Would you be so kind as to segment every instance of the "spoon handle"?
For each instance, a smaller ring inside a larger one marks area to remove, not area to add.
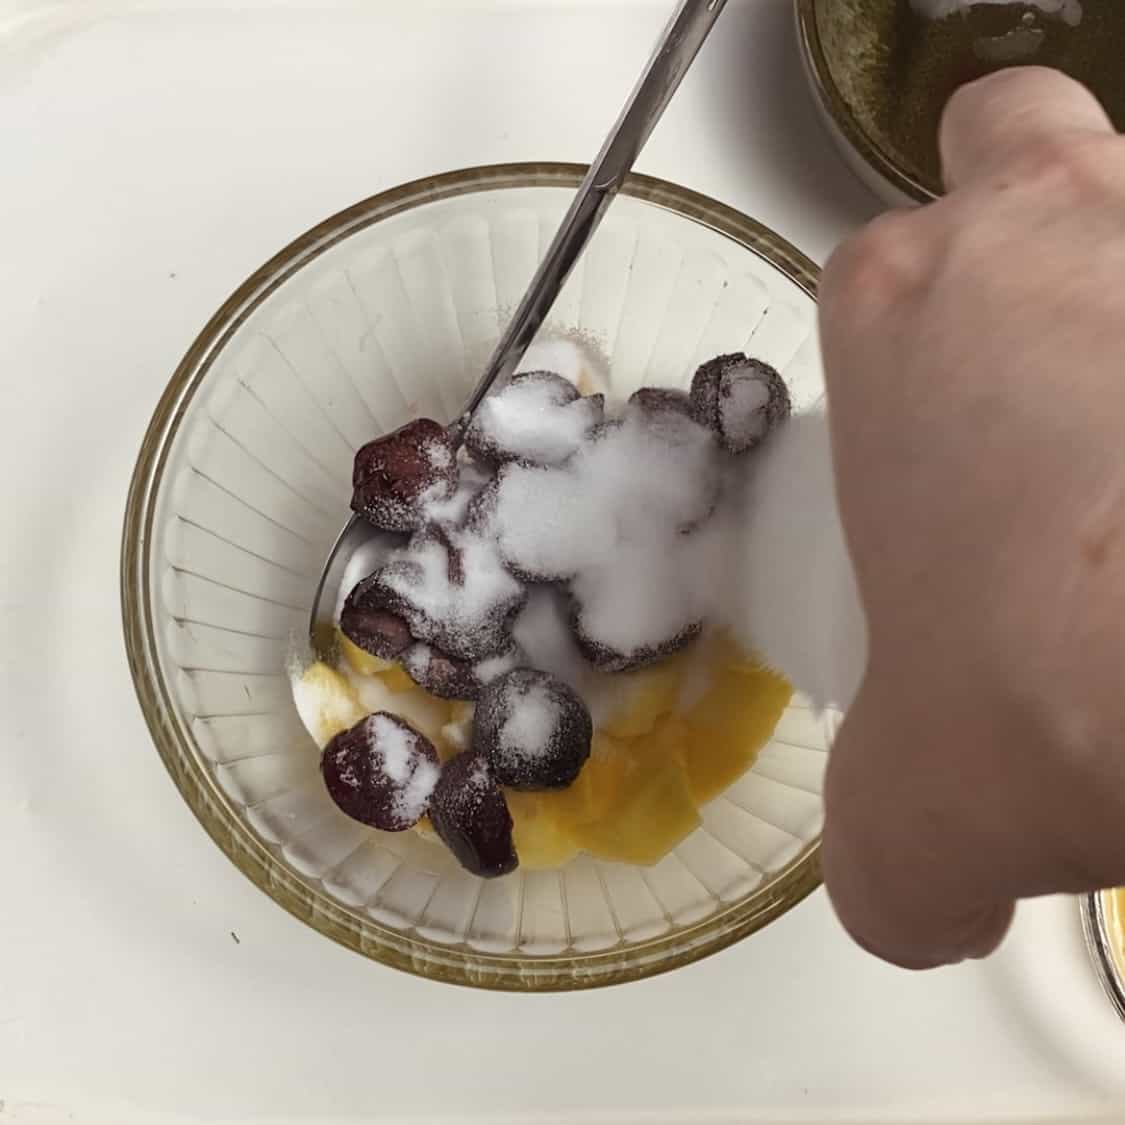
[[[510,378],[545,319],[576,262],[591,237],[722,10],[727,0],[682,0],[662,34],[638,82],[582,182],[524,296],[499,341],[454,430],[455,438],[460,439],[472,415],[496,380]]]

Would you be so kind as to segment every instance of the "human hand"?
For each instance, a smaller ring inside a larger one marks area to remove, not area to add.
[[[820,309],[839,505],[870,632],[868,670],[829,759],[823,852],[825,881],[841,921],[862,945],[885,959],[917,969],[986,954],[1002,940],[1017,898],[1125,883],[1125,396],[1125,146],[1090,93],[1054,70],[1006,70],[959,90],[946,109],[940,141],[949,195],[926,208],[883,216],[839,249],[824,270]]]

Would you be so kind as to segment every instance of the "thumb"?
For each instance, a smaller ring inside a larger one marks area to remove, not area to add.
[[[899,722],[893,704],[882,700],[868,678],[850,709],[830,754],[825,791],[826,813],[822,845],[822,865],[825,884],[838,917],[856,942],[875,956],[909,969],[930,968],[988,954],[1000,943],[1012,919],[1015,904],[1008,898],[995,898],[981,888],[978,873],[987,870],[987,856],[965,854],[972,848],[956,830],[957,816],[942,806],[941,786],[929,783],[949,768],[939,740],[925,747],[917,744],[929,722]],[[901,752],[906,737],[913,741],[908,763]]]
[[[1080,136],[1113,133],[1113,127],[1104,109],[1090,91],[1058,70],[1042,67],[1024,67],[1001,70],[957,89],[945,107],[938,136],[945,186],[951,189],[996,170],[1026,152]]]

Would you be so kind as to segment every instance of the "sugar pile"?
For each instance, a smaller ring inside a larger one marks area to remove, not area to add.
[[[720,420],[723,431],[738,447],[749,447],[761,439],[769,428],[769,419],[766,411],[769,404],[769,391],[766,385],[758,381],[743,379],[732,382],[719,403]]]
[[[419,736],[407,727],[384,714],[370,716],[367,729],[368,748],[372,758],[372,771],[384,773],[391,794],[392,814],[396,819],[413,824],[424,815],[439,775],[439,766],[421,753]]]
[[[562,717],[561,705],[555,696],[542,683],[517,683],[509,686],[505,700],[507,715],[499,731],[498,750],[501,757],[508,759],[509,773],[519,770],[526,759],[536,760],[548,753],[557,734]]]
[[[819,707],[831,705],[846,710],[858,690],[867,662],[867,628],[837,508],[827,416],[821,411],[792,418],[755,457],[753,473],[747,474],[729,492],[725,504],[726,543],[724,549],[732,577],[724,597],[713,607],[713,620],[728,626],[746,649],[758,652]]]
[[[380,585],[399,601],[402,615],[409,623],[412,636],[437,646],[458,660],[478,661],[504,647],[508,619],[520,608],[526,595],[522,585],[503,564],[493,543],[485,536],[463,529],[449,531],[446,537],[418,535],[396,553],[381,572]]]
[[[470,425],[460,452],[424,418],[363,448],[362,460],[372,467],[363,512],[374,520],[384,509],[378,488],[409,498],[411,525],[379,569],[357,587],[341,623],[351,640],[379,656],[401,660],[416,682],[446,698],[475,699],[488,683],[517,662],[553,672],[582,695],[589,687],[589,668],[613,672],[641,666],[685,646],[729,599],[731,483],[746,475],[742,456],[790,411],[785,383],[770,366],[737,353],[717,357],[696,371],[689,394],[666,388],[642,388],[610,415],[600,393],[582,397],[572,382],[547,370],[522,373],[489,396]],[[550,595],[529,597],[548,583]],[[404,658],[402,639],[414,642]]]
[[[516,379],[500,393],[487,397],[478,408],[466,439],[471,448],[499,460],[516,460],[545,465],[559,464],[579,448],[602,417],[601,399],[580,397],[573,385],[561,377],[547,372],[533,372]]]
[[[626,411],[624,417],[608,424],[563,465],[552,469],[514,464],[501,470],[492,496],[489,529],[506,564],[530,579],[567,581],[574,603],[573,616],[581,637],[618,655],[622,667],[657,652],[699,626],[712,601],[712,580],[706,571],[716,553],[712,542],[722,520],[716,518],[725,460],[710,432],[685,416],[662,415],[655,421],[637,411]]]

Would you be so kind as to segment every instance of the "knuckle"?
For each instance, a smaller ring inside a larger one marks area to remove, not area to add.
[[[877,219],[838,248],[825,267],[821,293],[828,316],[841,315],[846,319],[882,313],[910,294],[918,285],[925,268],[925,253],[917,229],[917,214],[910,212],[891,212]]]
[[[1015,178],[1024,186],[1034,191],[1049,191],[1056,195],[1064,193],[1066,198],[1100,190],[1108,185],[1114,172],[1122,164],[1120,138],[1100,135],[1048,134],[1028,142],[1013,163],[1007,178]]]

